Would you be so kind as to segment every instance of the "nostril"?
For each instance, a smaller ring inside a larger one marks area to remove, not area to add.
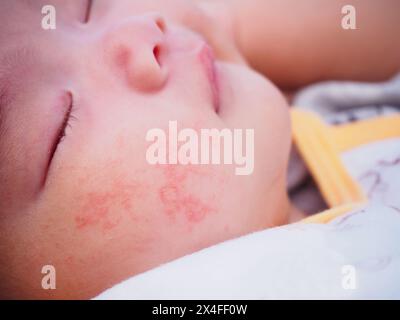
[[[156,60],[161,67],[160,57],[161,53],[161,46],[159,45],[155,45],[153,49],[153,54]]]
[[[165,34],[166,28],[166,24],[165,20],[161,17],[157,17],[155,20],[155,22],[157,26],[163,34],[164,32]]]

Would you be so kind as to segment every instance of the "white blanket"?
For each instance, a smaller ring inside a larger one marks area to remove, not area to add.
[[[216,245],[131,278],[100,294],[96,299],[278,299],[282,298],[297,299],[330,299],[345,298],[358,299],[381,298],[400,299],[400,210],[372,203],[368,207],[345,215],[334,220],[327,224],[305,224],[299,223],[255,233]]]

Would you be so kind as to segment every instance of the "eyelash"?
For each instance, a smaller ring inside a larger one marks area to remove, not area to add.
[[[59,129],[50,151],[50,157],[48,161],[47,167],[47,171],[52,162],[53,158],[55,155],[60,144],[64,139],[67,135],[66,134],[66,130],[68,127],[72,128],[71,122],[77,120],[77,119],[74,114],[76,110],[72,93],[68,92],[69,100],[70,98],[70,103],[68,107],[68,109],[64,116],[64,119]]]
[[[76,111],[73,97],[71,93],[69,93],[71,102],[68,110],[65,115],[63,122],[60,128],[59,134],[57,140],[56,146],[58,146],[66,136],[66,132],[67,128],[72,128],[71,122],[78,120],[75,116],[75,111]]]
[[[70,103],[66,112],[62,123],[58,130],[58,132],[49,152],[50,156],[48,160],[46,172],[46,174],[44,178],[44,181],[46,181],[48,172],[54,157],[60,144],[64,139],[67,135],[66,136],[66,131],[68,127],[71,128],[72,126],[72,122],[78,119],[74,115],[76,110],[72,93],[68,92],[69,99]]]

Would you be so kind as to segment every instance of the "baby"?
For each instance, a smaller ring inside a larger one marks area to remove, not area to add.
[[[0,3],[0,257],[0,298],[90,298],[121,280],[216,243],[252,232],[298,220],[303,216],[290,203],[286,188],[287,167],[291,142],[291,134],[288,104],[276,87],[262,76],[248,67],[247,62],[284,89],[293,89],[311,82],[332,78],[378,80],[390,76],[399,66],[399,44],[392,39],[389,31],[396,27],[396,15],[385,17],[388,6],[400,6],[394,1],[364,1],[359,15],[360,29],[357,33],[344,31],[337,20],[344,2],[334,1],[320,9],[319,1],[309,1],[305,4],[292,1],[155,1],[127,0],[21,1],[7,0]],[[250,175],[235,175],[235,164],[151,164],[145,157],[151,143],[145,138],[150,129],[159,128],[168,133],[169,121],[176,121],[179,128],[206,129],[254,129],[254,168]],[[55,266],[57,281],[57,290],[43,290],[41,269],[46,265]],[[42,29],[42,7],[49,4],[56,8],[56,30]],[[382,47],[391,47],[384,62],[378,55]],[[376,17],[365,25],[362,19],[372,14]],[[374,40],[367,32],[374,27]],[[360,59],[359,48],[366,50]],[[368,45],[375,40],[374,48]]]

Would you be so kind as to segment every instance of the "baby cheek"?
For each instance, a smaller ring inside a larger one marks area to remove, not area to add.
[[[107,234],[120,226],[126,226],[130,223],[136,221],[142,209],[141,204],[146,194],[147,187],[146,181],[134,159],[128,160],[132,158],[127,151],[129,148],[126,139],[123,135],[117,135],[113,141],[113,145],[108,148],[110,150],[106,155],[102,154],[100,158],[95,158],[96,166],[92,166],[84,170],[80,169],[75,177],[76,187],[79,193],[75,197],[77,205],[73,217],[73,222],[77,230],[81,231],[97,229]]]
[[[80,203],[79,208],[74,215],[74,219],[75,227],[79,230],[85,230],[94,228],[98,228],[104,232],[110,231],[123,223],[128,219],[133,220],[137,215],[137,202],[143,195],[142,191],[143,189],[141,184],[134,181],[129,181],[122,178],[115,179],[107,186],[100,191],[91,191],[83,193],[78,202]]]
[[[78,198],[78,205],[73,215],[73,222],[76,229],[80,231],[97,229],[104,233],[110,233],[119,227],[123,228],[133,223],[135,227],[142,229],[149,225],[157,226],[161,224],[164,230],[166,225],[174,226],[178,228],[183,227],[190,231],[198,225],[202,224],[208,218],[217,217],[219,210],[220,200],[224,183],[224,175],[208,166],[182,165],[159,165],[153,167],[138,180],[133,180],[131,176],[125,177],[119,173],[119,178],[113,178],[110,183],[99,183],[93,186],[85,185],[86,192],[82,192]],[[83,186],[88,179],[83,175],[80,179]]]
[[[201,223],[208,217],[217,214],[219,209],[218,200],[218,196],[221,191],[223,179],[217,177],[209,167],[204,167],[192,165],[166,165],[164,166],[159,166],[163,176],[163,182],[158,190],[158,197],[162,205],[162,213],[174,222],[180,221],[191,227]]]
[[[198,223],[205,219],[204,218],[210,214],[215,211],[214,207],[209,203],[189,193],[184,192],[182,189],[173,182],[171,182],[160,188],[159,193],[159,197],[163,205],[165,214],[170,218],[175,219],[178,214],[182,216],[188,223]]]

